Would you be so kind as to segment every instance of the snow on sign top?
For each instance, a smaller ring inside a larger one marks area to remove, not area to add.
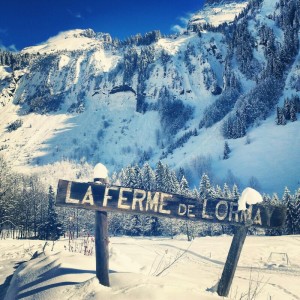
[[[245,211],[247,209],[246,204],[251,205],[263,202],[263,199],[261,194],[257,191],[249,187],[247,187],[242,193],[242,194],[238,201],[238,210],[241,211],[241,210]]]
[[[95,166],[94,171],[94,178],[103,179],[107,179],[108,175],[108,171],[106,167],[103,164],[99,163]]]

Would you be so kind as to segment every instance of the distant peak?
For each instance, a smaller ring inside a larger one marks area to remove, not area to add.
[[[243,0],[206,0],[204,5],[209,6],[211,6],[223,4],[236,3],[247,2],[249,1]]]
[[[106,42],[111,42],[112,40],[112,39],[109,33],[105,33],[101,32],[95,33],[94,30],[90,29],[76,29],[78,30],[74,30],[68,31],[66,32],[68,36],[77,38],[78,37],[83,37],[95,39]]]
[[[26,48],[21,51],[31,53],[49,53],[57,51],[66,51],[83,50],[90,49],[94,47],[98,47],[103,43],[111,43],[113,38],[107,33],[96,33],[91,29],[73,29],[75,30],[70,30],[58,33],[56,36],[50,38],[46,41],[36,46]]]
[[[235,17],[241,13],[244,8],[248,5],[249,0],[206,0],[204,8],[200,11],[194,14],[189,21],[188,27],[199,26],[206,24],[211,24],[209,25],[217,26],[225,22],[229,23],[234,21]]]
[[[90,38],[94,38],[96,37],[96,33],[91,29],[83,29],[85,30],[80,30],[79,35],[80,36]],[[76,34],[73,35],[76,37]]]
[[[64,37],[65,39],[70,38],[82,38],[82,37],[100,40],[105,41],[111,41],[111,37],[110,34],[101,32],[97,33],[92,29],[72,29],[74,30],[65,31],[60,33],[56,36],[52,38],[49,39],[51,39],[59,37]]]

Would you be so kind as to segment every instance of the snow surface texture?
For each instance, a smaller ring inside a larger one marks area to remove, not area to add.
[[[247,187],[242,193],[242,194],[238,201],[238,210],[245,210],[247,209],[246,204],[251,205],[263,202],[263,199],[261,194],[255,190],[249,187]]]
[[[43,241],[10,240],[12,239],[1,240],[0,247],[0,270],[8,270],[4,275],[1,271],[0,284],[5,281],[5,276],[12,272],[5,267],[15,262],[27,260],[36,250],[40,255],[20,265],[16,271],[10,283],[5,300],[24,299],[30,300],[67,299],[104,299],[157,300],[174,299],[207,300],[220,299],[212,287],[216,286],[222,272],[231,241],[231,236],[197,238],[192,242],[187,242],[185,238],[179,238],[172,240],[165,238],[154,238],[150,239],[122,237],[114,237],[110,239],[109,249],[110,261],[110,275],[111,287],[105,287],[99,284],[95,276],[95,257],[83,255],[80,251],[84,239],[73,240],[70,245],[68,240],[61,240],[55,243],[52,251],[52,241],[45,247],[45,254],[41,253],[44,245]],[[270,299],[275,300],[300,300],[300,259],[299,254],[300,236],[261,237],[257,236],[247,236],[230,292],[229,299],[240,299],[243,294],[251,296],[257,289],[260,291],[255,299],[260,300]],[[171,266],[167,267],[182,253],[181,258]],[[74,252],[68,251],[71,245]]]
[[[113,46],[109,34],[96,34],[90,30],[74,30],[62,33],[40,45],[24,49],[21,53],[36,54],[36,60],[44,60],[47,67],[33,64],[28,68],[13,73],[8,67],[0,67],[0,80],[4,80],[0,96],[0,152],[17,171],[45,174],[56,162],[69,160],[94,165],[100,161],[107,166],[111,174],[130,164],[139,163],[142,156],[147,158],[152,167],[166,154],[169,145],[175,142],[190,131],[198,129],[198,136],[193,136],[185,143],[164,156],[163,162],[177,170],[181,167],[189,170],[190,186],[198,185],[202,174],[197,173],[197,164],[203,157],[211,160],[211,171],[214,175],[214,184],[237,183],[242,187],[249,186],[250,179],[254,176],[259,183],[262,192],[269,193],[277,192],[281,194],[287,185],[293,193],[300,185],[300,140],[299,133],[300,121],[289,122],[284,126],[275,126],[275,111],[266,119],[249,128],[246,137],[228,141],[231,151],[229,159],[223,161],[224,139],[220,132],[221,123],[199,130],[199,122],[203,117],[203,111],[220,97],[212,94],[211,87],[215,85],[223,87],[224,62],[227,52],[227,45],[223,34],[215,32],[202,32],[200,37],[195,32],[188,32],[177,37],[164,37],[149,46],[154,57],[148,70],[150,77],[143,82],[145,86],[143,93],[148,104],[154,108],[158,106],[159,93],[164,86],[171,92],[170,99],[177,99],[194,110],[192,116],[176,134],[167,136],[160,121],[161,115],[155,108],[143,113],[136,112],[137,96],[133,91],[123,91],[111,94],[112,89],[123,84],[123,77],[118,68],[126,50]],[[265,0],[256,18],[249,23],[249,28],[258,47],[254,51],[253,55],[262,66],[266,63],[262,47],[259,43],[257,29],[259,24],[266,24],[273,29],[278,42],[283,40],[282,31],[268,17],[274,9],[276,3],[272,0]],[[25,100],[39,98],[37,87],[45,88],[52,102],[63,98],[61,110],[43,113],[27,112]],[[239,78],[243,91],[247,92],[256,83],[252,80],[248,80],[239,70],[237,66],[233,66],[233,70]],[[292,74],[286,80],[284,92],[278,104],[282,106],[284,99],[298,92],[290,85]],[[19,119],[23,122],[21,127],[11,132],[7,132],[7,126]],[[138,74],[134,73],[129,84],[136,93],[138,89]],[[300,53],[290,70],[296,76],[299,72]],[[134,46],[133,51],[140,55],[146,47]],[[168,59],[163,67],[161,56],[163,52]],[[237,13],[230,3],[231,19]],[[212,17],[222,16],[211,11],[206,13]],[[190,70],[186,63],[190,59],[194,70]],[[72,105],[76,107],[75,111],[67,112]],[[228,6],[223,4],[223,13]],[[186,55],[189,51],[195,55]]]

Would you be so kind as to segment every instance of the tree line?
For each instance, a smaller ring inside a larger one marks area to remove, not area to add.
[[[90,211],[66,208],[55,208],[55,193],[53,187],[42,182],[35,176],[22,175],[12,172],[4,159],[0,156],[0,237],[5,237],[5,233],[14,238],[32,238],[50,240],[55,240],[64,235],[71,238],[94,234],[94,212]],[[126,167],[119,172],[111,175],[110,182],[112,184],[148,190],[174,193],[197,199],[212,198],[220,198],[238,201],[240,194],[239,188],[235,183],[231,187],[225,183],[223,187],[212,185],[208,174],[203,174],[198,187],[190,188],[183,169],[176,172],[167,165],[159,161],[153,169],[147,162],[142,166],[135,165]],[[135,215],[116,213],[109,213],[109,235],[150,236],[168,236],[172,238],[176,235],[183,234],[190,240],[198,236],[229,234],[233,234],[235,229],[232,225],[211,224],[141,215]],[[263,198],[266,203],[273,205],[287,205],[287,217],[285,227],[278,230],[270,229],[265,230],[261,229],[250,228],[249,233],[256,234],[276,235],[285,234],[300,234],[300,188],[293,194],[286,188],[281,199],[275,192],[272,196],[264,194]]]
[[[5,160],[0,155],[0,236],[5,237],[5,233],[9,233],[10,236],[17,238],[57,239],[62,234],[62,224],[59,224],[58,215],[54,206],[54,200],[55,200],[53,188],[50,185],[47,193],[43,184],[38,177],[25,175],[12,172]]]
[[[282,94],[286,77],[286,72],[294,62],[299,50],[299,39],[298,34],[300,26],[300,5],[298,0],[280,0],[276,5],[276,13],[267,16],[283,33],[283,39],[279,40],[275,35],[273,27],[257,22],[258,34],[257,38],[251,33],[249,23],[254,18],[262,4],[262,0],[251,0],[248,5],[232,24],[223,24],[216,28],[208,26],[208,30],[223,33],[228,44],[228,52],[225,58],[223,78],[224,78],[223,94],[204,111],[204,115],[199,124],[199,128],[212,126],[223,119],[222,132],[225,139],[236,139],[245,136],[248,128],[257,122],[266,119],[274,110]],[[277,107],[276,124],[285,125],[288,120],[296,121],[298,111],[294,99],[287,99],[283,108]],[[256,85],[247,93],[241,94],[240,84],[235,73],[235,61],[240,72],[244,74],[246,78],[255,81]],[[262,46],[265,62],[264,66],[255,58],[254,51]],[[294,87],[297,87],[297,76],[295,74]]]

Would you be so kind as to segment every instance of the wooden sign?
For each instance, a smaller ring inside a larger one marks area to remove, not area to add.
[[[141,189],[93,183],[83,183],[64,180],[59,180],[56,201],[56,205],[94,210],[96,211],[96,226],[95,230],[96,252],[96,275],[100,283],[109,287],[108,248],[107,211],[123,212],[137,214],[142,214],[173,218],[235,225],[240,226],[235,233],[218,287],[217,291],[220,296],[228,296],[231,285],[249,226],[256,226],[264,228],[277,227],[283,226],[286,218],[286,209],[282,206],[274,206],[258,204],[250,206],[244,211],[238,211],[238,203],[227,199],[204,199],[198,200],[171,193],[148,191]]]
[[[246,211],[238,211],[238,206],[237,202],[224,199],[202,199],[201,201],[175,194],[160,192],[152,192],[141,189],[117,186],[112,186],[100,184],[75,182],[64,180],[59,180],[58,188],[57,192],[56,205],[94,210],[99,211],[108,211],[123,212],[137,214],[143,214],[181,219],[186,219],[194,221],[200,221],[236,225],[251,225],[264,228],[277,227],[281,227],[284,223],[286,212],[285,208],[280,206],[256,205],[250,206]]]

